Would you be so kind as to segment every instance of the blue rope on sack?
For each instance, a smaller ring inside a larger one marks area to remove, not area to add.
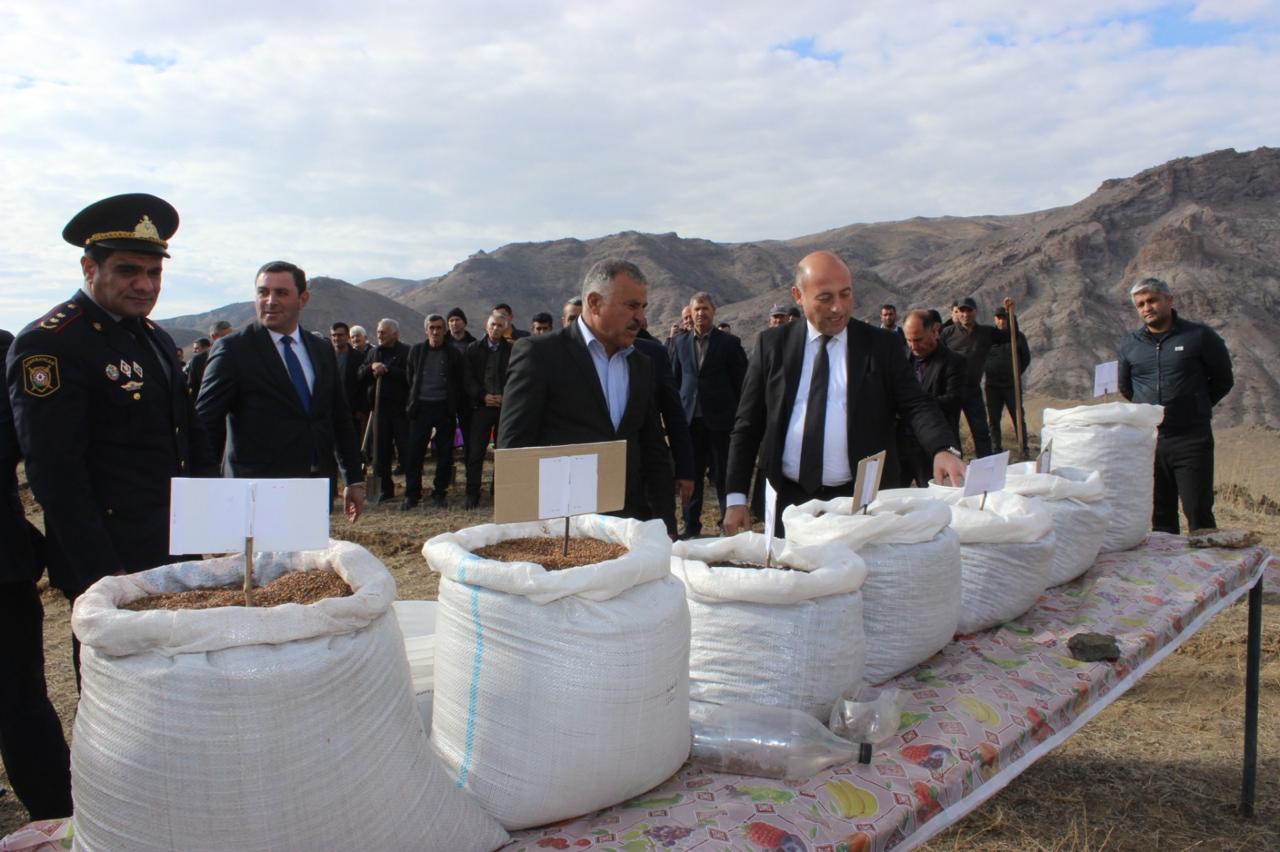
[[[480,591],[478,586],[470,586],[470,607],[475,635],[475,648],[469,692],[467,721],[464,745],[464,755],[456,784],[457,788],[464,788],[467,782],[472,761],[477,712],[479,685],[484,653],[484,631],[480,616]],[[459,572],[459,582],[467,585],[466,568],[468,562],[480,560],[479,556],[469,553],[463,557]]]

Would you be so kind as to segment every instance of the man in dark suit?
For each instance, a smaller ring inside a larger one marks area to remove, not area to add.
[[[751,527],[746,497],[757,460],[778,495],[776,534],[781,534],[782,508],[808,499],[850,496],[859,459],[888,449],[885,476],[896,482],[895,422],[901,415],[934,462],[934,478],[940,482],[961,483],[965,469],[940,406],[922,390],[907,364],[900,338],[854,319],[852,274],[844,262],[830,252],[820,251],[806,256],[797,267],[792,293],[805,319],[762,332],[751,358],[731,439],[726,488],[728,492],[725,533],[733,534]]]
[[[681,503],[687,503],[693,492],[693,452],[689,429],[666,348],[645,329],[641,329],[634,342],[637,350],[648,356],[653,364],[656,381],[654,401],[661,419],[674,466],[675,490]],[[678,530],[675,514],[675,501],[668,496],[652,508],[653,516],[663,520],[672,539],[677,536]]]
[[[959,445],[959,416],[964,397],[967,365],[964,357],[939,344],[939,325],[934,324],[932,315],[926,310],[914,310],[909,312],[900,330],[904,336],[910,353],[908,361],[912,371],[926,393],[938,402],[950,428],[954,447]],[[900,453],[900,467],[897,485],[926,487],[933,473],[933,459],[920,444],[911,428],[899,418],[898,445]]]
[[[719,524],[723,524],[725,505],[725,476],[729,442],[747,365],[747,358],[738,338],[716,328],[714,322],[716,308],[710,293],[700,292],[690,298],[689,307],[693,322],[692,333],[680,335],[673,343],[672,367],[689,427],[693,451],[693,492],[683,511],[684,538],[700,537],[704,486],[708,472],[716,489],[720,515]]]
[[[201,382],[206,368],[210,350],[215,343],[232,332],[233,328],[227,320],[219,320],[212,325],[209,330],[209,337],[197,341],[192,360],[188,365],[185,372],[186,380],[190,395],[193,400],[198,396]]]
[[[472,509],[479,505],[483,465],[491,433],[498,425],[502,409],[512,345],[506,336],[509,324],[505,314],[495,309],[486,320],[486,335],[468,346],[464,360],[464,381],[469,412],[465,429],[467,489],[465,508]]]
[[[261,266],[255,279],[255,304],[258,321],[222,340],[212,351],[197,402],[197,413],[215,449],[226,444],[231,477],[290,478],[327,477],[335,480],[340,465],[346,487],[343,493],[344,511],[354,521],[364,509],[364,480],[358,442],[333,351],[327,341],[299,327],[300,313],[309,300],[305,273],[293,263],[274,261]]]
[[[427,340],[411,347],[408,362],[409,392],[407,410],[410,426],[407,456],[405,460],[406,490],[402,510],[413,509],[422,498],[422,468],[428,444],[432,445],[436,468],[433,484],[433,504],[444,508],[453,470],[453,442],[456,419],[463,399],[463,356],[447,340],[446,321],[443,316],[433,313],[426,317],[424,323]]]
[[[169,237],[178,229],[178,214],[169,203],[150,195],[133,194],[107,198],[81,211],[65,228],[63,238],[82,251],[83,289],[27,327],[15,340],[7,360],[7,377],[16,428],[33,494],[44,510],[50,582],[73,600],[102,576],[146,569],[178,560],[169,554],[170,478],[212,471],[214,463],[196,455],[203,446],[172,338],[146,317],[158,299]]]
[[[384,318],[377,323],[376,332],[378,346],[369,346],[359,372],[374,419],[374,439],[377,450],[374,460],[375,472],[380,480],[380,503],[394,499],[394,484],[392,478],[392,462],[393,454],[403,464],[407,456],[408,430],[407,404],[408,400],[408,386],[407,363],[410,347],[399,340],[399,325],[394,319]]]
[[[639,268],[627,261],[610,260],[594,263],[583,283],[584,309],[578,320],[554,333],[522,341],[512,354],[497,445],[501,448],[556,445],[617,440],[627,441],[626,499],[621,515],[646,520],[654,517],[653,507],[672,499],[672,459],[663,438],[654,399],[654,367],[648,357],[638,356],[633,343],[643,326],[648,284]]]
[[[18,491],[16,472],[20,451],[7,392],[0,394],[0,684],[0,755],[10,784],[32,820],[67,817],[72,809],[68,747],[56,712],[48,697],[44,666],[43,609],[36,583],[43,571],[42,537],[25,518]],[[11,333],[0,329],[0,365],[13,341]]]
[[[962,404],[962,409],[975,443],[975,455],[980,458],[992,454],[992,444],[981,382],[988,352],[994,344],[1009,342],[1009,331],[976,322],[976,301],[969,296],[957,301],[953,309],[954,322],[944,328],[940,336],[942,344],[965,357],[967,364],[965,397]]]
[[[367,398],[361,386],[359,371],[364,356],[355,351],[351,343],[350,326],[343,321],[336,321],[330,327],[330,342],[333,349],[346,401],[352,415],[357,437],[361,437],[368,414]]]

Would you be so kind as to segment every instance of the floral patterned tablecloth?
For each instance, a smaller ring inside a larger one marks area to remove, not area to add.
[[[1011,623],[974,635],[960,636],[935,657],[890,682],[911,695],[898,733],[877,751],[869,765],[849,764],[797,783],[713,773],[688,765],[658,788],[623,804],[569,822],[513,833],[512,850],[595,848],[641,850],[680,849],[839,852],[911,848],[962,818],[1103,709],[1226,605],[1239,598],[1258,580],[1269,562],[1267,583],[1280,582],[1280,564],[1262,547],[1240,550],[1190,550],[1181,537],[1152,533],[1139,549],[1105,555],[1079,580],[1048,590],[1032,610]],[[1115,663],[1082,663],[1070,657],[1066,641],[1078,631],[1115,634],[1123,657]]]

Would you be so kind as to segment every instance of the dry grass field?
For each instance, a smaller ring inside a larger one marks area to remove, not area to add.
[[[1244,602],[1227,609],[1096,719],[966,819],[930,842],[926,849],[1045,850],[1280,849],[1280,588],[1265,593],[1258,810],[1253,821],[1237,816],[1240,786],[1246,622]],[[1248,428],[1218,431],[1218,524],[1255,529],[1275,552],[1280,553],[1280,432]],[[422,506],[409,513],[398,512],[398,502],[379,506],[353,527],[336,520],[333,535],[362,544],[380,557],[395,575],[401,598],[428,599],[436,595],[436,582],[420,553],[424,540],[439,532],[487,521],[489,501],[477,512],[462,511],[460,488],[445,511]],[[70,667],[69,608],[60,594],[46,590],[46,648],[51,693],[69,735],[77,699]],[[0,836],[14,830],[27,819],[11,793],[0,798]],[[1033,449],[1044,400],[1028,405]],[[28,497],[28,509],[40,524],[39,513]],[[703,523],[714,527],[713,509]]]

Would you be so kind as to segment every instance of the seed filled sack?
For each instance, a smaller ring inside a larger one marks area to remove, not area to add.
[[[672,546],[671,572],[684,583],[691,617],[690,675],[691,716],[698,721],[722,704],[747,703],[797,709],[825,721],[843,690],[861,681],[864,663],[863,600],[859,592],[867,573],[861,559],[849,549],[838,545],[811,548],[785,547],[785,542],[776,538],[772,567],[764,567],[766,536],[749,532],[730,537],[678,542]],[[748,563],[744,568],[729,563]]]
[[[949,527],[952,513],[947,505],[929,497],[922,488],[882,491],[864,514],[854,511],[853,499],[814,500],[786,508],[782,516],[791,543],[801,546],[840,544],[858,553],[867,567],[867,577],[861,589],[864,605],[863,619],[867,643],[864,682],[879,684],[933,656],[952,640],[958,624],[961,595],[961,563],[959,537]]]
[[[461,788],[475,796],[486,810],[508,829],[529,827],[584,814],[633,797],[661,783],[682,765],[690,751],[689,686],[689,615],[682,584],[670,575],[670,543],[662,523],[588,515],[571,519],[570,536],[614,542],[629,548],[622,557],[552,572],[535,563],[493,561],[474,554],[477,549],[513,538],[563,536],[562,521],[479,526],[436,536],[423,547],[430,568],[440,574],[432,735],[434,746]]]
[[[1048,585],[1052,587],[1074,580],[1089,569],[1097,557],[1108,523],[1109,509],[1101,476],[1099,472],[1067,467],[1056,467],[1049,473],[1036,473],[1036,462],[1026,462],[1009,466],[1004,490],[1040,502],[1050,513],[1054,525],[1055,550],[1049,573]]]
[[[1053,465],[1099,471],[1102,478],[1109,510],[1109,523],[1100,548],[1105,553],[1131,549],[1141,543],[1150,527],[1153,506],[1154,460],[1158,425],[1163,418],[1163,406],[1123,403],[1107,403],[1060,410],[1046,408],[1043,415],[1042,446],[1052,440],[1051,457]]]
[[[460,849],[491,850],[506,841],[506,833],[454,784],[432,751],[415,709],[403,641],[391,608],[396,586],[387,569],[363,547],[333,540],[327,550],[257,555],[254,576],[262,585],[292,571],[331,567],[354,589],[352,596],[266,608],[130,611],[120,605],[151,594],[242,584],[243,559],[231,557],[169,565],[136,574],[102,578],[77,600],[71,626],[81,642],[82,689],[71,748],[76,850],[102,850]]]
[[[1016,618],[1031,608],[1046,588],[1055,549],[1055,539],[1052,518],[1047,509],[1026,498],[1005,492],[993,492],[986,495],[984,505],[982,495],[963,498],[963,489],[931,484],[927,491],[950,505],[952,515],[951,526],[959,536],[961,556],[961,606],[957,631],[962,634],[985,630]]]

